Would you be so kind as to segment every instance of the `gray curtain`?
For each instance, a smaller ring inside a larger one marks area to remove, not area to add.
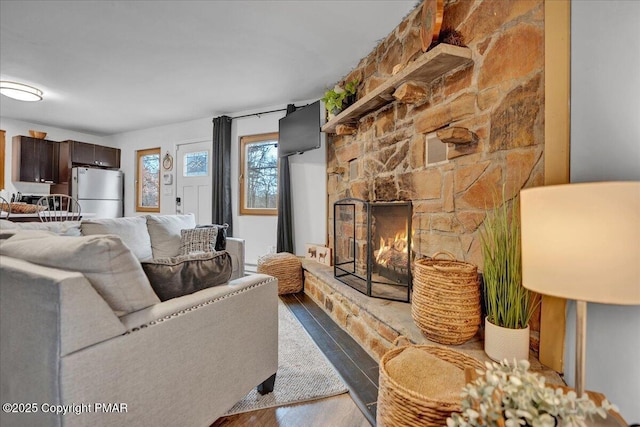
[[[232,221],[231,177],[231,127],[232,119],[227,116],[221,116],[213,119],[213,150],[212,173],[213,177],[212,204],[212,224],[228,224],[227,236],[233,236]]]
[[[277,252],[288,252],[295,255],[293,239],[293,229],[292,204],[290,183],[289,160],[288,156],[279,158],[279,165],[278,202],[277,242]],[[296,111],[296,106],[290,103],[287,107],[287,115]]]

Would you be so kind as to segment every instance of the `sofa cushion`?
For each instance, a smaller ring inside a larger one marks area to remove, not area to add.
[[[81,221],[81,231],[83,235],[110,234],[118,235],[140,261],[153,259],[150,235],[147,229],[147,220],[145,216],[135,216],[133,217],[127,217],[103,219],[90,219]]]
[[[214,227],[209,228],[205,228],[185,229],[181,230],[181,234],[180,255],[187,255],[196,252],[216,252],[216,244],[218,229]]]
[[[153,255],[153,259],[167,258],[177,256],[180,254],[181,229],[192,229],[196,226],[194,214],[188,214],[186,215],[149,215],[146,217],[147,221],[147,226],[150,237]]]
[[[82,273],[118,316],[130,313],[160,302],[153,290],[140,264],[133,254],[117,235],[101,235],[74,237],[62,236],[43,236],[37,239],[25,238],[18,233],[12,237],[3,241],[0,245],[0,254],[29,261],[36,264]]]
[[[81,236],[80,221],[73,221],[51,222],[46,223],[36,222],[14,222],[6,220],[0,220],[0,230],[39,230],[50,231],[58,235],[71,236]]]
[[[0,230],[0,240],[5,240],[11,238],[13,242],[20,240],[33,239],[37,239],[54,236],[57,236],[57,234],[53,232],[44,230],[26,230],[12,229],[10,230]]]
[[[215,250],[219,251],[226,250],[226,244],[227,230],[229,226],[226,223],[222,225],[213,224],[203,225],[197,225],[196,228],[217,228],[217,234],[215,246]]]
[[[164,301],[211,287],[224,284],[228,282],[232,272],[231,257],[226,251],[220,251],[178,256],[142,262],[142,266],[154,290],[160,299]]]

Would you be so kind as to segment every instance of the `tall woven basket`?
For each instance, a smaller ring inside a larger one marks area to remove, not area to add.
[[[446,426],[446,420],[453,412],[461,412],[461,398],[454,400],[441,400],[428,395],[422,394],[408,388],[391,375],[387,368],[388,363],[410,347],[417,348],[454,365],[464,371],[468,368],[477,369],[485,369],[484,365],[478,360],[463,353],[443,347],[432,345],[410,345],[396,348],[389,351],[381,358],[379,368],[379,386],[376,421],[378,427],[439,427]]]
[[[450,345],[461,344],[473,337],[476,333],[481,323],[480,288],[476,265],[456,260],[454,256],[447,252],[438,252],[430,259],[422,259],[415,262],[411,312],[413,320],[426,337],[435,342]],[[445,255],[451,259],[437,259],[442,255]]]

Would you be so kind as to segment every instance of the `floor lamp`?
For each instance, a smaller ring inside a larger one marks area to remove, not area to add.
[[[524,287],[541,294],[576,300],[576,391],[579,397],[585,392],[585,377],[587,302],[628,305],[640,305],[640,182],[598,182],[539,187],[521,191],[521,213],[522,277]]]

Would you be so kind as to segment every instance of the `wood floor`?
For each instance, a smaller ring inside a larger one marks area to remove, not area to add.
[[[335,368],[349,389],[349,393],[299,404],[259,410],[218,419],[211,427],[236,427],[245,426],[278,427],[367,427],[375,424],[375,419],[378,379],[377,375],[378,371],[377,363],[347,334],[332,321],[312,300],[302,293],[281,297]]]

